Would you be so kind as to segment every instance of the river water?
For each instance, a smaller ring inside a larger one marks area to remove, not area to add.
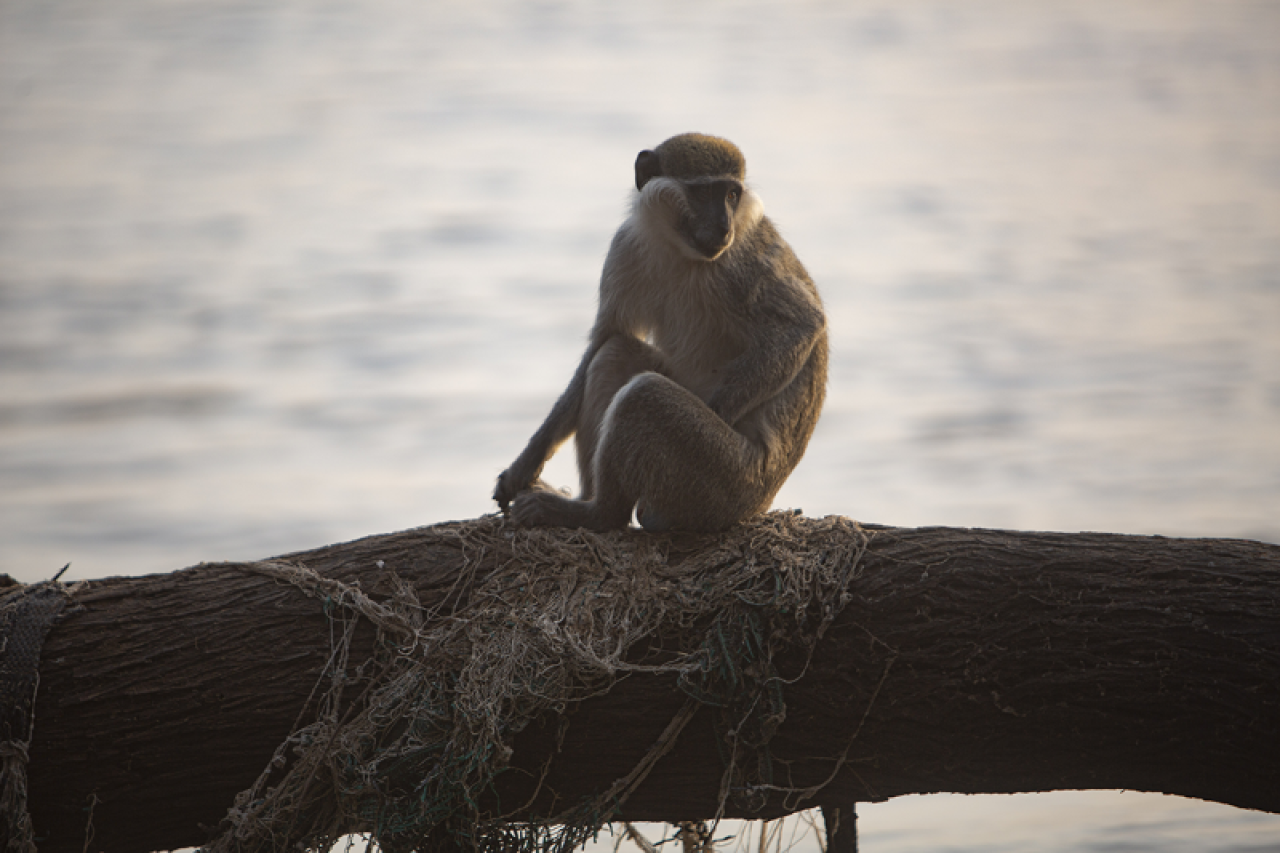
[[[203,560],[246,559],[490,511],[492,478],[515,456],[571,373],[586,337],[601,259],[627,202],[635,152],[679,131],[729,136],[747,153],[750,181],[823,290],[834,340],[829,405],[807,456],[776,504],[875,522],[1280,539],[1280,5],[1273,2],[930,2],[656,3],[548,2],[2,0],[0,29],[0,570],[32,582],[71,562],[68,579],[167,571]],[[1093,792],[1005,797],[916,796],[861,808],[863,847],[871,851],[1280,851],[1280,818],[1153,795]],[[548,469],[553,482],[576,482],[569,453]]]

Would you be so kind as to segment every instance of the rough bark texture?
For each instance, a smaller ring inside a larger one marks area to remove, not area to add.
[[[925,792],[1010,792],[1102,788],[1160,791],[1280,813],[1280,546],[1245,541],[925,528],[875,528],[852,599],[820,645],[807,671],[786,689],[787,717],[773,743],[779,781],[804,787],[828,778],[842,753],[848,758],[816,800],[832,806]],[[76,590],[76,609],[49,633],[44,649],[30,766],[30,807],[42,853],[88,849],[127,853],[201,844],[240,791],[249,786],[304,710],[329,652],[331,624],[321,602],[267,578],[221,563],[154,576],[93,581]],[[530,812],[547,815],[580,797],[606,788],[641,758],[686,700],[667,678],[633,676],[569,712],[571,725]],[[469,556],[407,530],[289,556],[324,574],[354,581],[375,596],[390,591],[388,570],[412,581],[425,605],[448,596]],[[627,820],[673,820],[709,818],[716,809],[721,766],[710,713],[700,712],[624,808]],[[556,744],[557,720],[549,719],[518,736],[511,769],[500,777],[503,802],[522,802]],[[750,817],[771,817],[817,804],[778,797]],[[372,631],[357,637],[358,652],[372,648]]]

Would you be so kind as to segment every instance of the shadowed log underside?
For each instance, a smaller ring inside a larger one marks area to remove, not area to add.
[[[775,792],[757,812],[729,803],[729,817],[772,817],[821,804],[837,807],[910,793],[995,793],[1099,788],[1159,791],[1280,813],[1280,546],[1243,541],[930,528],[872,528],[849,599],[805,666],[801,657],[780,660],[787,714],[772,741],[776,785],[796,789],[831,781],[810,800]],[[234,564],[205,564],[169,574],[85,582],[73,590],[74,609],[49,633],[42,656],[29,768],[30,808],[41,853],[90,849],[127,853],[197,845],[207,841],[238,793],[249,787],[313,702],[313,690],[330,654],[333,625],[321,599]],[[640,761],[687,702],[672,676],[633,674],[602,695],[568,707],[564,742],[557,744],[562,719],[550,713],[516,735],[509,769],[498,777],[497,792],[506,811],[528,801],[520,816],[547,816],[610,786]],[[362,539],[280,558],[352,584],[379,600],[394,593],[396,577],[411,584],[425,609],[465,596],[477,577],[502,569],[491,552],[474,553],[439,531],[500,522],[489,518]],[[719,806],[723,760],[711,709],[702,708],[622,809],[620,820],[709,819]],[[715,537],[668,537],[672,564],[715,543]],[[355,631],[353,662],[372,654],[375,632],[365,624]],[[605,534],[623,543],[654,543],[652,533]]]

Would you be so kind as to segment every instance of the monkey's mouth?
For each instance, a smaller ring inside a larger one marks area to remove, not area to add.
[[[733,232],[711,231],[703,230],[694,233],[690,241],[691,246],[708,261],[715,260],[721,255],[733,244]]]

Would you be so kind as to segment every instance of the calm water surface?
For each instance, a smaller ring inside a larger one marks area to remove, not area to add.
[[[0,29],[0,570],[33,582],[71,561],[70,578],[167,571],[203,560],[250,558],[490,511],[489,491],[568,379],[586,337],[601,259],[627,202],[634,152],[686,129],[727,135],[745,149],[752,182],[824,291],[834,339],[829,405],[807,457],[777,504],[878,522],[1280,539],[1280,6],[1273,2],[626,4],[581,3],[213,2],[2,0]],[[909,797],[860,809],[867,851],[1280,851],[1280,818],[1152,795],[1094,792],[1006,797]],[[566,453],[549,470],[554,482],[576,481]]]

